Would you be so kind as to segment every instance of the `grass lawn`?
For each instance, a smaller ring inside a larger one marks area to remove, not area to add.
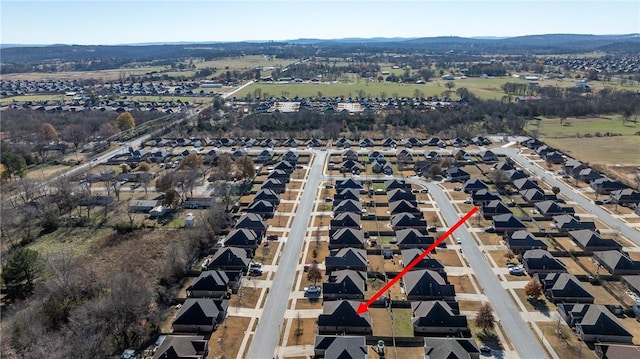
[[[77,255],[86,254],[91,251],[93,245],[101,238],[110,234],[113,230],[109,228],[102,228],[98,229],[92,228],[69,228],[63,227],[51,233],[44,235],[28,246],[28,248],[38,251],[40,255],[45,257],[53,254],[65,252],[70,252]]]
[[[413,328],[411,320],[412,312],[410,308],[392,308],[392,312],[393,324],[392,322],[393,335],[397,337],[413,337]]]
[[[456,302],[458,302],[460,311],[479,311],[480,309],[484,304],[483,302],[479,301],[472,301],[460,300]]]
[[[259,288],[254,289],[253,287],[241,287],[238,292],[239,293],[232,296],[229,302],[229,313],[233,315],[233,309],[230,307],[255,308],[257,304],[261,289]]]
[[[213,332],[208,342],[209,358],[222,357],[226,358],[235,357],[238,352],[251,318],[228,316],[223,323],[217,330]]]
[[[475,294],[476,292],[474,288],[468,275],[456,276],[451,275],[446,277],[449,283],[455,286],[456,293],[468,293]]]
[[[549,302],[546,298],[542,296],[536,300],[531,299],[526,296],[525,289],[514,289],[514,291],[518,296],[520,300],[524,305],[528,312],[539,312],[548,316],[552,312],[556,312],[556,307],[553,303]]]
[[[445,266],[462,267],[462,263],[455,250],[449,249],[438,249],[436,253],[430,254],[433,258],[441,260]]]
[[[296,307],[291,309],[294,309],[298,310],[313,309],[323,309],[323,301],[319,299],[313,299],[304,298],[300,299],[297,299],[295,306]]]
[[[590,350],[585,343],[581,341],[573,331],[562,321],[559,326],[557,322],[536,322],[536,323],[543,333],[544,337],[548,340],[555,353],[561,358],[578,358],[583,352],[585,357],[589,356]]]

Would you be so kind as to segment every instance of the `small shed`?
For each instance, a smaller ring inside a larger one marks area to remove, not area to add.
[[[185,217],[185,225],[188,227],[192,227],[194,223],[195,217],[193,214],[194,213],[189,212]]]

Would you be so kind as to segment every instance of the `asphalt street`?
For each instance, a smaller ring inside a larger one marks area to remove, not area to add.
[[[522,167],[528,170],[540,178],[545,182],[552,186],[557,186],[561,191],[560,193],[567,197],[589,212],[593,214],[624,236],[638,245],[640,245],[640,232],[629,226],[625,223],[580,194],[574,189],[567,185],[544,169],[534,164],[530,163],[531,161],[518,153],[518,149],[509,147],[496,148],[491,150],[498,154],[505,154],[514,160]]]
[[[291,230],[281,255],[277,270],[271,287],[255,334],[251,342],[247,358],[254,359],[273,358],[279,342],[284,317],[288,304],[288,300],[296,274],[296,267],[303,245],[317,190],[323,177],[322,171],[327,151],[314,151],[315,155],[312,161],[308,179],[304,187],[303,194],[291,226]]]
[[[522,359],[533,359],[546,358],[547,355],[535,335],[521,317],[517,308],[490,267],[471,235],[463,225],[454,232],[453,236],[461,239],[461,248],[467,260],[491,304],[514,348]],[[450,200],[444,192],[437,184],[408,177],[407,181],[419,184],[426,187],[436,202],[448,227],[454,225],[461,217],[453,206]]]

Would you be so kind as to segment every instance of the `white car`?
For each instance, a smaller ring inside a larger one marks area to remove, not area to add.
[[[518,276],[526,274],[525,273],[525,272],[524,268],[523,268],[516,266],[508,269],[509,273],[509,274]]]
[[[305,294],[315,295],[319,295],[321,292],[321,287],[320,287],[316,285],[312,285],[308,287],[305,287],[304,290]]]
[[[466,204],[471,204],[472,202],[472,198],[468,198],[463,202]]]
[[[456,238],[457,244],[461,244],[462,242],[460,238],[458,237]]]

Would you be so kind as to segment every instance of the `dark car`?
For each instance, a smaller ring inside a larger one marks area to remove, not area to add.
[[[485,345],[481,345],[479,348],[480,352],[485,353],[491,353],[492,351],[492,349],[490,347]]]

